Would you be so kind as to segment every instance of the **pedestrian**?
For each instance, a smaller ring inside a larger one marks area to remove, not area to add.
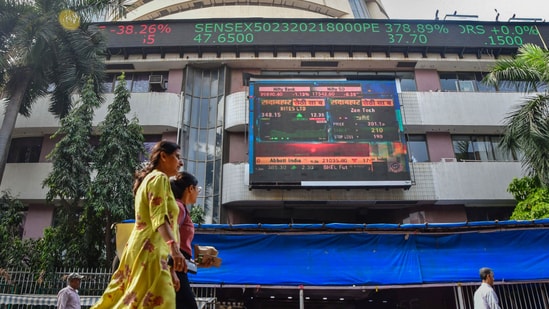
[[[151,150],[149,162],[144,169],[136,173],[133,190],[135,198],[135,224],[121,256],[119,265],[100,300],[91,309],[142,308],[169,309],[175,308],[175,295],[179,281],[168,266],[168,255],[174,260],[173,268],[176,272],[184,269],[184,258],[179,249],[179,234],[177,221],[179,213],[179,208],[170,187],[169,177],[175,176],[182,165],[180,158],[180,147],[175,143],[167,141],[160,141]]]
[[[484,267],[479,270],[480,277],[482,282],[479,288],[475,291],[474,296],[474,309],[500,309],[499,302],[498,298],[493,288],[494,280],[494,272],[489,267]]]
[[[193,224],[188,207],[196,202],[198,195],[202,189],[198,184],[198,181],[195,176],[187,172],[179,172],[176,177],[170,180],[171,187],[180,210],[178,219],[180,238],[180,250],[186,259],[190,261],[192,257],[191,243],[195,233]],[[193,309],[198,308],[194,293],[191,287],[187,274],[188,270],[186,265],[182,271],[175,272],[180,282],[180,288],[176,295],[176,308]]]
[[[72,273],[67,276],[67,286],[62,289],[58,292],[57,299],[57,309],[80,309],[81,307],[80,296],[79,298],[78,290],[80,287],[82,276],[77,273]]]

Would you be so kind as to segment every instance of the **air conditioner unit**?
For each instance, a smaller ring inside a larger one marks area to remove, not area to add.
[[[162,75],[150,75],[149,78],[149,84],[154,85],[162,85],[164,84],[164,80]]]
[[[166,80],[164,80],[164,76],[162,75],[150,75],[149,78],[149,85],[152,87],[159,87],[162,89],[166,89]]]

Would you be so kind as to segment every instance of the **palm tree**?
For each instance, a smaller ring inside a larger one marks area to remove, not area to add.
[[[491,72],[485,77],[484,82],[494,85],[511,85],[516,86],[518,90],[530,95],[513,111],[504,120],[505,128],[504,135],[500,145],[505,150],[514,154],[520,153],[523,158],[522,163],[529,176],[536,178],[545,186],[549,188],[549,94],[548,90],[549,82],[549,51],[536,45],[528,44],[520,47],[516,56],[512,59],[499,60]]]
[[[101,34],[88,29],[89,21],[103,13],[113,18],[121,17],[124,11],[123,0],[0,0],[0,99],[6,100],[6,108],[0,131],[0,184],[5,168],[12,134],[18,114],[28,117],[34,102],[40,97],[50,95],[49,111],[61,118],[68,114],[72,105],[71,96],[80,92],[86,81],[86,76],[91,76],[95,83],[95,91],[101,95],[101,83],[105,70],[103,53],[105,49],[104,39]],[[70,27],[65,22],[62,26],[62,16],[70,17]]]

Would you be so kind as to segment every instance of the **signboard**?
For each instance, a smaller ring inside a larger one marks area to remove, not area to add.
[[[250,162],[249,183],[251,187],[267,187],[288,186],[321,187],[357,186],[362,187],[409,187],[411,183],[401,116],[395,81],[262,81],[250,83],[250,125],[249,158]]]
[[[235,19],[202,19],[200,20],[158,20],[150,21],[102,23],[96,25],[106,34],[109,48],[126,47],[190,47],[243,46],[307,46],[311,45],[354,46],[446,47],[489,48],[516,48],[527,43],[533,43],[543,47],[549,38],[549,23],[452,21],[414,20],[343,19]]]

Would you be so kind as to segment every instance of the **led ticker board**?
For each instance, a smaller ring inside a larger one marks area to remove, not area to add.
[[[202,19],[200,20],[174,20],[101,23],[96,26],[106,34],[109,48],[140,47],[189,47],[252,46],[309,46],[313,45],[350,46],[450,47],[465,48],[516,48],[529,42],[543,47],[549,39],[549,23],[453,21],[354,19],[235,19]]]
[[[395,81],[258,81],[250,83],[250,99],[249,183],[251,187],[354,187],[409,187],[411,183],[407,154]]]

